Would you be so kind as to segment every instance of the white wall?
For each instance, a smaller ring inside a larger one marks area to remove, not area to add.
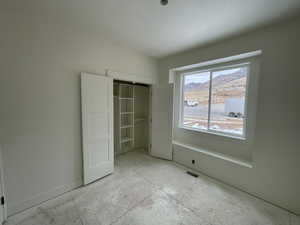
[[[159,105],[160,109],[156,114],[156,125],[158,129],[158,121],[162,121],[157,136],[163,133],[162,138],[158,137],[153,142],[157,141],[163,146],[171,146],[172,133],[171,129],[172,123],[172,86],[167,84],[168,80],[169,69],[210,60],[262,49],[264,53],[261,57],[258,98],[256,120],[256,129],[253,143],[249,146],[253,167],[252,169],[184,148],[174,146],[173,159],[178,162],[194,168],[202,172],[253,194],[280,206],[300,214],[300,181],[299,177],[300,167],[300,147],[299,130],[300,124],[299,120],[300,110],[299,99],[300,93],[299,89],[300,79],[299,59],[300,45],[300,18],[297,19],[263,29],[202,48],[192,50],[165,58],[159,61],[159,96],[155,99],[155,105]],[[221,150],[232,148],[238,157],[239,146],[232,141],[205,134],[198,133],[196,138],[203,140],[208,139],[212,142],[218,142],[222,148],[212,150],[227,153]],[[161,148],[160,155],[170,155],[169,148]],[[202,144],[197,143],[199,148],[207,147],[204,140]],[[195,165],[190,164],[193,158],[197,161]]]
[[[21,12],[15,13],[8,11],[1,12],[0,19],[1,34],[0,39],[0,142],[3,147],[5,185],[7,191],[8,213],[11,214],[73,188],[82,184],[82,166],[80,108],[80,80],[79,76],[81,71],[97,73],[101,73],[107,68],[125,73],[135,74],[149,78],[156,76],[156,61],[124,46],[101,33],[91,33],[72,25],[62,23],[54,17],[50,19],[41,15],[22,15]]]

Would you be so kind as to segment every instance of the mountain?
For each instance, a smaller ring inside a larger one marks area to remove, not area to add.
[[[240,71],[230,74],[222,75],[216,77],[212,79],[212,83],[214,88],[220,86],[230,83],[232,81],[237,80],[244,77],[246,75]],[[189,91],[187,92],[194,91],[198,91],[205,90],[209,88],[209,81],[202,83],[195,83],[193,82],[185,85],[185,91]]]
[[[212,96],[212,103],[215,104],[220,103],[224,103],[226,98],[239,98],[245,96],[246,84],[246,78],[245,74],[239,71],[231,74],[221,75],[213,78],[212,82],[213,86],[211,94]],[[209,81],[202,83],[190,83],[185,86],[185,100],[190,100],[197,101],[202,104],[208,104],[209,94],[208,88],[209,86]]]

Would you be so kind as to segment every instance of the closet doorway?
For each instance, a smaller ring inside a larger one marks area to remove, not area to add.
[[[125,153],[129,151],[136,150],[143,151],[149,153],[151,145],[150,137],[151,115],[151,89],[149,85],[143,84],[126,82],[118,80],[114,80],[113,90],[114,94],[114,152],[115,156],[121,154]]]
[[[83,164],[83,180],[85,185],[90,183],[114,172],[114,156],[134,150],[144,151],[150,153],[151,148],[151,93],[151,89],[149,85],[127,82],[116,80],[112,76],[104,75],[98,75],[86,73],[81,73],[81,80],[82,132]]]

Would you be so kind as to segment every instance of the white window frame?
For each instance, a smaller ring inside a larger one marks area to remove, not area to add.
[[[211,134],[228,137],[237,139],[246,140],[247,138],[247,128],[248,116],[247,118],[248,110],[248,101],[249,83],[251,71],[251,64],[250,62],[247,62],[243,63],[235,64],[233,63],[229,65],[218,67],[212,67],[208,69],[200,70],[195,69],[195,70],[187,72],[184,72],[180,74],[180,101],[179,108],[180,106],[179,113],[179,128],[190,130],[198,132]],[[243,134],[241,135],[237,134],[218,131],[210,129],[211,107],[211,96],[212,80],[212,76],[213,72],[220,71],[228,69],[240,68],[241,67],[247,67],[245,99],[244,109],[243,126]],[[203,73],[204,72],[209,72],[210,74],[209,96],[208,113],[208,125],[207,129],[194,128],[187,126],[185,126],[183,122],[184,110],[184,80],[185,76],[199,73]]]

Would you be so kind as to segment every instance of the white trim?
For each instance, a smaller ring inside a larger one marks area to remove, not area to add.
[[[227,65],[219,66],[217,67],[213,65],[208,68],[203,69],[199,68],[197,68],[194,70],[189,70],[188,72],[182,71],[181,75],[191,75],[200,73],[209,72],[215,72],[223,70],[233,69],[238,67],[242,67],[251,65],[251,62],[246,60],[242,60],[245,62],[235,64],[233,60],[231,63],[231,61],[226,64]]]
[[[72,190],[79,187],[83,185],[83,183],[81,179],[79,179],[71,183],[67,184],[66,184],[56,187],[49,191],[40,193],[30,198],[24,200],[20,202],[12,202],[12,203],[8,205],[8,215],[10,216],[23,211],[30,208],[40,204],[45,201],[52,199],[62,194]]]
[[[211,114],[211,106],[212,90],[212,78],[213,80],[212,75],[213,73],[211,69],[209,72],[210,73],[209,76],[209,97],[208,101],[209,99],[208,104],[208,112],[207,127],[208,131],[210,131]]]
[[[180,90],[179,97],[180,97],[179,104],[180,109],[179,112],[179,127],[182,123],[183,125],[183,120],[182,120],[184,112],[184,100],[183,89],[183,85],[182,85],[185,81],[185,76],[180,76],[180,81],[179,86]],[[176,109],[174,103],[173,106],[174,104],[174,110],[173,108],[174,112],[178,109]],[[175,96],[175,92],[176,90],[174,87],[174,95],[172,96]],[[177,124],[176,125],[177,127]]]
[[[105,69],[96,73],[92,72],[85,71],[87,72],[81,72],[81,74],[85,73],[95,75],[107,76],[111,77],[115,80],[128,81],[128,82],[137,83],[147,84],[149,85],[156,84],[157,82],[156,75],[152,74],[145,76],[145,74],[139,74],[141,75],[126,73],[109,69]]]
[[[211,130],[209,128],[208,130],[200,129],[184,126],[179,126],[179,128],[192,131],[198,132],[202,133],[211,134],[224,137],[236,139],[244,141],[246,141],[246,138],[242,136],[234,135],[230,135],[232,134],[218,131]]]
[[[169,83],[174,83],[174,77],[176,73],[176,72],[181,71],[199,68],[206,66],[214,65],[217,64],[230,62],[240,60],[249,58],[261,55],[262,54],[262,50],[258,50],[254,51],[241,54],[231,56],[217,59],[210,60],[194,64],[186,66],[176,67],[178,68],[173,68],[169,70]]]
[[[182,148],[197,152],[210,156],[216,158],[220,159],[242,166],[249,168],[253,168],[253,164],[251,162],[233,157],[219,153],[214,152],[209,150],[196,147],[189,145],[176,141],[172,141],[172,144],[175,145],[182,147]]]
[[[130,74],[124,73],[117,71],[115,71],[108,69],[106,71],[105,69],[105,74],[113,78],[113,79],[125,81],[136,83],[150,84],[154,84],[156,83],[156,79],[155,76],[147,76],[149,77],[134,74]]]

